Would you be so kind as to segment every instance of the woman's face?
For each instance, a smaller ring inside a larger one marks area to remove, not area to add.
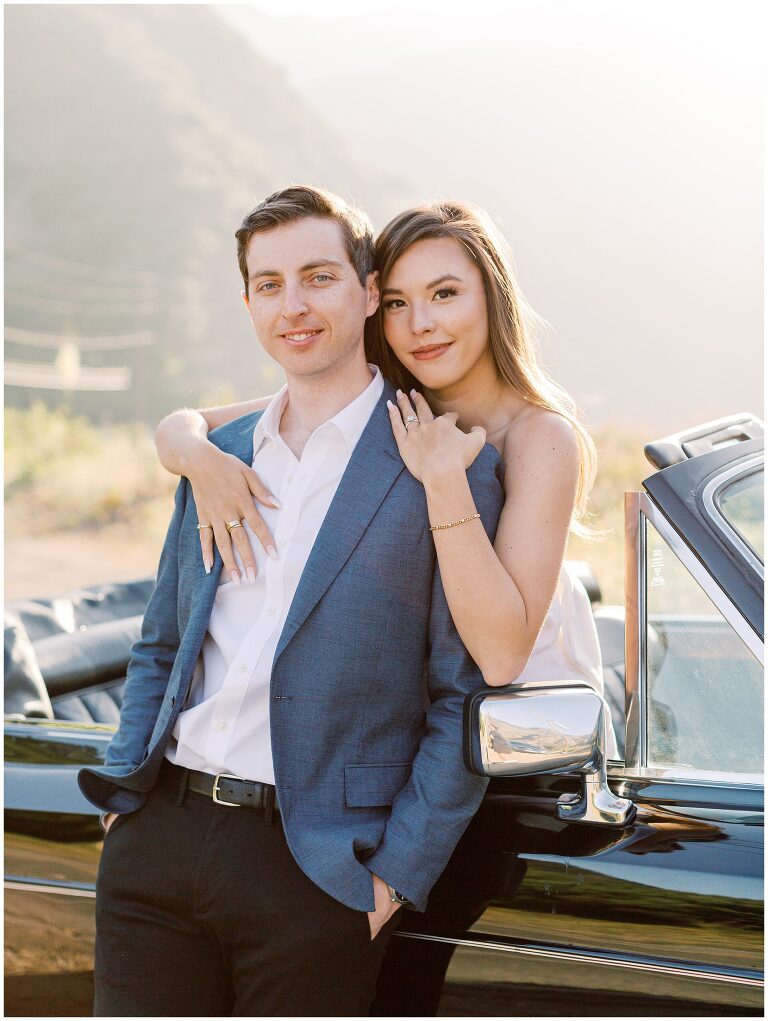
[[[425,389],[438,391],[455,384],[483,366],[493,369],[493,359],[488,343],[488,326],[485,290],[481,273],[462,244],[451,238],[421,240],[410,246],[395,263],[384,284],[381,295],[384,334],[396,357],[420,382]]]

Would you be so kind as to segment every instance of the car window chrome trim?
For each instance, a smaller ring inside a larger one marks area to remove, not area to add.
[[[760,455],[746,462],[742,462],[719,474],[706,485],[702,493],[702,501],[709,520],[731,545],[734,546],[764,582],[764,565],[757,554],[725,515],[716,501],[719,496],[720,490],[740,477],[753,474],[763,467],[763,456]]]
[[[92,899],[96,898],[96,890],[94,884],[50,880],[32,879],[19,876],[6,876],[4,880],[4,889],[12,890],[78,897]]]
[[[702,589],[761,665],[764,665],[764,645],[738,609],[723,591],[658,508],[646,494],[640,494],[640,512],[654,527],[683,565]]]
[[[764,980],[761,973],[754,973],[754,978],[749,974],[726,970],[706,971],[693,966],[650,959],[619,958],[585,948],[574,950],[563,947],[543,947],[539,945],[502,943],[489,940],[475,940],[414,933],[397,929],[392,936],[446,943],[459,947],[498,951],[526,956],[541,957],[573,963],[583,963],[650,972],[665,976],[678,976],[694,979],[763,988]]]
[[[644,637],[645,615],[645,602],[643,595],[645,576],[645,530],[641,525],[641,492],[627,492],[625,496],[625,734],[625,769],[634,772],[640,768],[645,758],[645,708],[641,693],[640,679],[645,676],[645,646]]]
[[[757,773],[720,773],[703,770],[677,768],[639,767],[634,771],[620,766],[608,769],[608,781],[624,782],[645,781],[664,783],[672,781],[680,785],[718,787],[730,789],[739,788],[754,790],[764,790],[764,775]]]

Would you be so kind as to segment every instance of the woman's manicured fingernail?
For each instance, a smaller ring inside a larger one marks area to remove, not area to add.
[[[399,398],[405,396],[399,388],[396,392],[396,397]]]
[[[241,581],[240,574],[234,570],[230,572],[230,576],[233,583],[240,586]]]
[[[274,546],[268,545],[265,549],[265,551],[269,557],[273,560],[277,560],[278,556],[277,552]]]
[[[252,567],[248,567],[246,571],[247,578],[251,582],[256,582],[256,575],[255,571]]]
[[[415,389],[411,389],[410,393],[412,397],[416,397],[416,393]]]
[[[394,405],[390,400],[387,400],[386,405],[387,403],[387,407],[391,410],[393,410],[395,406]]]
[[[282,509],[282,506],[275,496],[270,493],[269,498],[273,506],[277,509]]]
[[[211,561],[207,559],[204,562],[205,573],[210,574],[212,567],[213,566]]]

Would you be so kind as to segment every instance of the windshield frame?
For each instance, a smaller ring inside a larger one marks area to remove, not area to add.
[[[715,528],[721,533],[723,537],[749,564],[764,581],[764,562],[758,553],[732,521],[725,513],[720,504],[720,498],[723,491],[741,478],[751,475],[764,474],[764,456],[758,456],[747,461],[742,462],[719,474],[706,485],[702,493],[702,503],[708,517]]]

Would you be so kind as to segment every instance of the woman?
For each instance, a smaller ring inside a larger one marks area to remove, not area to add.
[[[515,680],[580,677],[602,691],[599,647],[586,592],[561,568],[569,529],[581,529],[596,468],[595,446],[576,418],[573,401],[540,367],[530,333],[530,313],[517,289],[506,244],[485,212],[461,203],[437,203],[403,212],[387,225],[376,243],[376,266],[380,274],[381,304],[367,325],[366,354],[398,388],[397,403],[388,405],[392,428],[406,466],[425,487],[431,523],[444,526],[432,531],[444,587],[456,628],[489,685],[503,685]],[[254,579],[256,566],[248,545],[236,556],[224,524],[236,518],[245,519],[270,556],[279,555],[253,501],[280,506],[248,466],[204,441],[207,430],[267,405],[269,398],[226,407],[174,413],[162,422],[155,437],[162,462],[171,471],[189,477],[201,521],[212,521],[214,528],[200,531],[206,570],[212,568],[214,536],[232,580]],[[477,518],[465,471],[487,440],[502,456],[506,500],[493,544]]]

